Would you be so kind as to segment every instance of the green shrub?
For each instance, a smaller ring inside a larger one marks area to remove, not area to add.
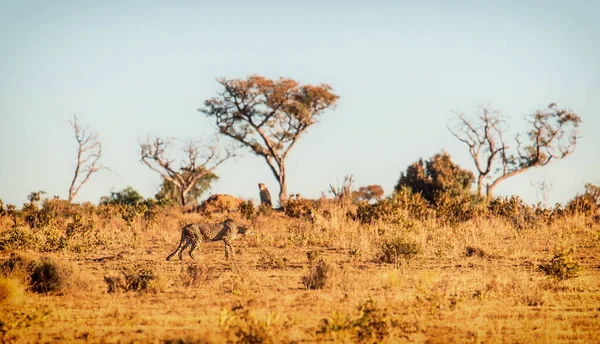
[[[241,202],[238,206],[238,210],[246,220],[252,220],[255,216],[255,210],[253,202],[250,200],[246,200],[248,201]]]
[[[578,263],[574,261],[573,256],[574,251],[571,247],[571,249],[554,253],[554,256],[548,264],[543,264],[539,265],[540,270],[546,274],[547,276],[556,281],[564,281],[564,280],[577,277],[580,269],[580,267]]]
[[[23,227],[17,226],[13,226],[12,228],[4,231],[0,233],[0,251],[9,249],[18,250],[22,250],[33,249],[37,248],[39,242],[37,238],[33,234],[30,229]]]

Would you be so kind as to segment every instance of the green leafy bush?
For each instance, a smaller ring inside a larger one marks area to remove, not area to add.
[[[580,269],[580,267],[578,263],[574,261],[573,256],[574,251],[571,247],[571,249],[554,253],[554,256],[548,264],[543,264],[539,265],[540,270],[552,279],[556,281],[562,281],[573,278],[577,277]]]
[[[255,216],[255,210],[253,202],[250,200],[246,200],[248,201],[241,202],[238,206],[238,210],[246,220],[252,220]]]

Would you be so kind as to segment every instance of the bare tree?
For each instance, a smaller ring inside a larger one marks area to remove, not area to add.
[[[68,194],[68,201],[71,202],[78,194],[82,186],[88,182],[92,174],[93,174],[105,168],[99,161],[102,155],[102,144],[99,140],[97,133],[92,133],[85,129],[82,129],[79,125],[75,114],[72,121],[69,121],[73,128],[78,146],[77,157],[77,161],[73,179],[70,186]],[[79,177],[83,178],[78,182]]]
[[[195,187],[197,182],[202,178],[214,174],[212,173],[219,165],[235,155],[230,148],[225,148],[225,152],[220,152],[218,148],[218,138],[203,148],[200,142],[189,141],[184,144],[184,151],[186,156],[186,160],[181,162],[181,167],[177,169],[173,167],[173,160],[169,159],[166,154],[166,150],[172,143],[170,139],[161,139],[157,137],[151,140],[148,136],[146,142],[140,144],[141,150],[141,161],[151,169],[159,173],[163,179],[171,182],[178,188],[181,205],[186,205],[187,201],[186,195]],[[201,157],[200,154],[201,149],[206,149],[207,154]]]
[[[251,149],[253,153],[264,158],[280,186],[279,199],[281,205],[286,202],[287,194],[286,172],[285,160],[300,136],[312,125],[318,122],[320,115],[328,109],[334,107],[339,97],[331,92],[331,86],[323,84],[318,86],[308,85],[299,85],[295,80],[282,78],[278,80],[273,80],[260,76],[251,76],[246,79],[235,79],[217,78],[218,82],[223,88],[216,97],[206,100],[204,106],[200,111],[210,117],[214,117],[221,133],[232,138]]]
[[[462,113],[455,113],[460,121],[458,128],[454,130],[448,125],[449,131],[460,141],[468,145],[470,154],[475,164],[478,173],[477,184],[477,193],[482,196],[483,190],[484,182],[493,171],[494,166],[499,160],[506,160],[506,152],[508,148],[505,144],[503,138],[504,122],[498,111],[492,111],[483,106],[479,106],[479,113],[475,119],[469,119]]]
[[[539,110],[533,114],[526,116],[527,122],[531,125],[531,129],[524,134],[517,135],[515,139],[517,146],[514,152],[509,153],[509,147],[504,143],[503,134],[505,130],[501,125],[502,121],[498,113],[482,108],[482,114],[474,120],[467,119],[464,115],[458,115],[462,123],[459,129],[454,131],[449,128],[452,134],[460,140],[468,145],[470,153],[479,172],[478,191],[481,195],[483,182],[489,177],[492,181],[486,184],[486,194],[489,200],[492,196],[493,191],[498,184],[506,179],[522,173],[531,168],[544,166],[554,159],[563,159],[575,150],[577,139],[577,129],[581,121],[580,117],[570,110],[564,109],[559,109],[555,103],[551,103],[547,109]]]
[[[552,190],[552,183],[549,183],[544,180],[537,182],[531,182],[531,185],[535,187],[537,189],[536,193],[538,198],[541,197],[541,201],[538,202],[543,205],[544,208],[546,208],[548,204],[548,200],[551,192]]]

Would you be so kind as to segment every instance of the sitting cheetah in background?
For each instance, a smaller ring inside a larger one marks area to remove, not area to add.
[[[183,260],[183,251],[190,245],[192,245],[188,255],[194,260],[194,252],[197,248],[199,240],[205,242],[222,240],[225,245],[225,256],[228,260],[230,251],[233,256],[233,251],[231,243],[236,237],[238,233],[246,235],[252,233],[252,228],[249,228],[231,219],[228,219],[222,222],[214,224],[196,223],[188,224],[182,227],[181,239],[179,245],[166,259],[168,261],[179,251],[178,255],[180,260]]]

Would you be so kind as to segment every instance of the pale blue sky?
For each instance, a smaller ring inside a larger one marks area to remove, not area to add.
[[[466,148],[447,131],[446,124],[454,109],[473,113],[475,104],[488,104],[510,118],[511,131],[523,130],[521,117],[552,102],[572,109],[583,118],[578,148],[572,156],[500,183],[496,194],[518,194],[530,203],[538,200],[533,182],[545,181],[553,185],[550,202],[564,202],[583,190],[584,182],[600,183],[600,118],[600,26],[598,1],[523,1],[421,2],[417,5],[401,1],[306,1],[287,4],[283,1],[164,2],[52,1],[0,1],[0,181],[0,197],[6,203],[21,205],[31,191],[42,190],[65,199],[74,168],[76,144],[68,120],[76,113],[82,123],[99,133],[104,145],[104,164],[113,170],[94,175],[75,200],[97,202],[101,196],[130,185],[147,197],[155,195],[161,178],[139,162],[139,143],[147,134],[191,139],[212,134],[214,123],[196,110],[219,90],[214,77],[238,78],[258,74],[273,78],[290,77],[302,83],[329,83],[341,97],[336,111],[330,112],[300,140],[288,158],[288,191],[313,198],[348,174],[353,174],[357,185],[380,184],[389,195],[401,172],[420,157],[427,158],[444,148],[463,167],[475,169]],[[212,192],[258,199],[258,182],[265,182],[275,195],[279,187],[263,160],[245,151],[243,156],[220,166]]]

